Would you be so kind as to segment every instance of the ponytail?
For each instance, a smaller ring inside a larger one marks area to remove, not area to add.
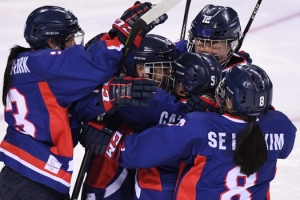
[[[259,170],[263,165],[267,159],[267,148],[264,136],[257,122],[256,121],[256,117],[250,116],[243,116],[244,119],[249,122],[248,126],[246,128],[242,133],[237,143],[236,148],[234,155],[234,160],[237,165],[241,167],[241,173],[245,174],[249,176]]]
[[[6,68],[4,74],[3,82],[3,86],[2,101],[4,106],[6,106],[6,97],[10,88],[12,80],[11,77],[11,73],[14,60],[17,58],[18,54],[28,51],[30,51],[30,48],[26,48],[17,45],[10,49],[10,54],[8,57]]]

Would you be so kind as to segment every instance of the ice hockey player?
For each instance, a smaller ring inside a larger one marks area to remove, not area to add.
[[[121,107],[116,111],[132,130],[143,130],[159,123],[176,123],[185,112],[184,104],[180,102],[178,97],[182,97],[182,92],[185,96],[189,96],[192,92],[196,94],[210,92],[211,88],[214,92],[214,90],[220,80],[221,74],[221,65],[212,55],[189,52],[182,55],[180,58],[176,59],[172,65],[173,82],[175,87],[180,83],[183,87],[177,97],[170,95],[165,91],[159,88],[153,100],[150,104],[149,109],[138,109],[131,107]],[[112,165],[115,167],[108,167],[110,161],[99,155],[95,155],[88,178],[88,183],[83,190],[87,194],[81,198],[84,199],[88,196],[92,196],[97,199],[102,199],[100,195],[102,190],[102,196],[104,195],[106,199],[116,199],[120,196],[120,192],[124,192],[128,195],[131,185],[125,185],[128,188],[124,190],[124,185],[129,180],[124,176],[133,174],[124,168],[116,168],[117,164]],[[178,170],[178,166],[166,169],[155,168],[151,169],[138,169],[136,177],[135,198],[140,197],[142,200],[146,196],[156,194],[156,199],[163,199],[172,197],[174,191]],[[101,125],[93,124],[89,127],[85,127],[83,131],[85,135],[84,146],[94,152],[99,154],[98,150],[102,143],[104,137],[108,137],[107,129],[103,129],[106,124],[101,123]],[[146,36],[141,46],[145,46],[149,47],[151,43],[152,48],[145,48],[149,51],[134,52],[133,55],[139,55],[145,58],[146,62],[158,59],[153,56],[160,55],[156,49],[161,49],[161,38],[151,34],[149,38]],[[164,186],[164,190],[157,191],[157,184],[148,184],[144,181],[146,176],[150,179],[159,180]],[[112,148],[107,150],[110,156],[115,153]],[[115,168],[117,177],[112,176],[111,170]],[[109,183],[104,194],[104,188],[105,184]],[[165,63],[171,62],[166,56]],[[97,137],[98,133],[100,139],[93,143]],[[106,180],[108,178],[112,179],[110,183]],[[165,56],[169,50],[165,49]],[[101,170],[99,170],[99,163],[101,163]],[[148,63],[149,67],[155,65]],[[161,63],[163,58],[159,58]],[[110,131],[112,136],[114,131]],[[158,45],[159,48],[153,48]],[[157,42],[153,42],[156,38]],[[175,115],[179,112],[179,116]],[[115,114],[113,119],[116,119]],[[118,140],[121,138],[118,136]]]
[[[0,199],[69,199],[69,191],[73,168],[73,144],[68,117],[68,109],[71,104],[89,94],[97,87],[107,81],[117,70],[122,54],[122,45],[128,34],[109,40],[98,42],[86,51],[81,44],[84,33],[79,26],[77,17],[67,9],[55,6],[43,6],[34,10],[27,18],[24,32],[24,36],[30,48],[16,46],[11,49],[4,76],[2,101],[5,107],[5,120],[8,125],[7,132],[0,146],[0,160],[5,164],[0,175]],[[136,97],[132,95],[137,91],[131,90],[135,86],[143,88],[152,88],[153,82],[141,79],[137,80],[128,77],[121,79],[110,79],[109,83],[101,88],[107,89],[122,86],[128,91],[127,100],[122,102],[112,101],[106,103],[105,112],[115,105],[131,104]],[[127,10],[126,14],[121,17],[124,23],[121,29],[125,27],[129,28],[139,17],[151,9],[148,5],[139,3]],[[142,33],[145,34],[161,22],[156,21]],[[133,43],[138,46],[145,35],[140,35],[139,40]],[[110,92],[108,96],[115,95],[124,99],[115,92]],[[141,96],[138,98],[149,98],[149,96]],[[141,94],[145,93],[142,89]]]
[[[291,152],[294,144],[296,128],[288,118],[281,112],[268,109],[272,102],[273,85],[267,75],[259,66],[251,65],[238,65],[228,71],[216,90],[217,100],[221,114],[213,112],[193,112],[188,114],[176,125],[158,125],[139,133],[133,133],[126,136],[120,153],[119,164],[127,168],[138,168],[147,169],[159,166],[163,169],[174,164],[180,165],[180,170],[173,198],[168,199],[188,200],[203,199],[217,200],[240,199],[251,199],[255,200],[270,199],[270,183],[275,177],[277,159],[286,159]],[[142,196],[138,199],[156,199],[160,191],[165,189],[165,185],[157,179],[151,181],[151,185],[155,185],[157,192],[151,196]]]
[[[192,21],[190,30],[188,32],[188,40],[181,40],[176,43],[176,48],[180,50],[181,53],[188,51],[189,52],[196,52],[200,53],[203,52],[211,54],[215,56],[217,60],[221,63],[224,72],[238,64],[244,64],[252,62],[248,53],[243,52],[235,53],[237,45],[239,41],[241,34],[241,27],[238,15],[236,11],[230,7],[218,6],[213,5],[209,4],[204,7],[197,15],[193,21]]]
[[[165,37],[153,34],[147,34],[138,48],[134,49],[128,57],[128,60],[124,67],[124,73],[132,77],[147,77],[155,81],[156,85],[161,88],[166,88],[167,80],[167,75],[169,75],[174,59],[178,58],[178,54],[173,43]],[[87,199],[88,197],[92,197],[98,200],[103,199],[114,199],[112,200],[120,199],[124,200],[129,199],[133,199],[134,191],[134,182],[135,170],[126,169],[118,165],[118,161],[112,162],[99,153],[94,151],[96,155],[93,155],[89,171],[88,170],[87,180],[84,182],[82,190],[82,199]],[[121,126],[124,121],[129,122],[130,126],[137,130],[143,130],[159,123],[160,121],[160,113],[153,115],[148,115],[149,111],[144,109],[140,110],[136,110],[136,112],[142,112],[138,117],[133,116],[129,119],[125,119],[132,113],[133,106],[128,109],[123,109],[126,107],[120,107],[113,116],[106,115],[104,121],[92,124],[92,126],[84,122],[83,130],[82,133],[96,131],[100,128],[99,124],[103,125],[101,131],[113,132],[116,128]],[[176,116],[177,113],[184,112],[184,104],[182,104],[166,91],[162,89],[158,89],[155,96],[160,97],[164,94],[166,96],[161,103],[160,107],[164,112],[169,111],[169,115]],[[87,48],[93,44],[96,41],[109,37],[115,37],[114,31],[111,30],[108,34],[100,34],[95,37],[86,44]],[[177,101],[170,105],[166,104],[165,101]],[[150,103],[150,106],[155,106],[154,103]],[[153,108],[149,109],[154,114]]]

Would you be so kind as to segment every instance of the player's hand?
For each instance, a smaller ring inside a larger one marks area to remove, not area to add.
[[[237,54],[245,58],[247,62],[251,64],[252,62],[252,58],[251,60],[250,54],[242,50],[243,51],[239,51]]]
[[[100,97],[101,101],[98,103],[102,104],[106,112],[110,111],[110,114],[115,111],[118,106],[134,105],[135,106],[146,107],[150,105],[148,100],[153,98],[157,89],[155,85],[155,81],[148,79],[139,77],[135,78],[128,76],[120,78],[114,78],[110,79],[107,83],[103,84],[102,89],[100,93]]]
[[[106,127],[106,122],[83,122],[82,126],[82,130],[80,136],[80,142],[82,146],[91,151],[95,153],[100,155],[104,155],[105,152],[108,144],[114,132],[115,131],[111,128]]]
[[[269,110],[276,110],[274,106],[272,105],[270,105]]]
[[[141,3],[138,0],[135,4],[124,12],[120,19],[117,19],[112,26],[116,31],[119,41],[124,45],[126,41],[128,36],[131,31],[133,25],[140,17],[146,13],[151,9],[153,5],[149,2]],[[166,14],[164,14],[158,18],[148,25],[138,34],[134,40],[133,44],[137,47],[139,47],[143,37],[156,26],[164,22],[168,18]],[[113,31],[110,32],[113,33]]]
[[[203,95],[194,95],[188,98],[187,101],[185,109],[186,112],[200,111],[201,112],[218,112],[218,106],[216,102],[211,96],[201,94]]]

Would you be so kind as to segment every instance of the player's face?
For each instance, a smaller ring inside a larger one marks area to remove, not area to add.
[[[184,89],[182,84],[181,81],[177,81],[174,88],[174,91],[178,96],[185,97]]]
[[[155,83],[157,87],[162,87],[166,86],[167,76],[169,75],[171,68],[169,65],[161,64],[163,65],[159,64],[156,64],[154,67],[153,81],[154,79],[155,81]]]
[[[136,64],[136,73],[137,71],[136,75],[140,77],[148,78],[148,74],[144,73],[144,65],[140,64]]]
[[[226,41],[224,40],[204,40],[199,38],[195,38],[194,44],[195,52],[200,53],[206,53],[214,55],[218,61],[222,64],[224,63],[227,57],[227,55],[230,50],[230,46],[228,45],[226,45]]]
[[[166,61],[168,62],[163,62],[145,63],[144,66],[145,67],[144,72],[145,72],[144,76],[149,78],[155,81],[155,85],[158,87],[165,89],[166,89],[167,85],[168,76],[169,76],[171,70],[172,62]]]

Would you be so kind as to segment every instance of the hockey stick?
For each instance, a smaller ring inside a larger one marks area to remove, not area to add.
[[[183,21],[182,27],[181,31],[180,40],[184,40],[185,37],[186,27],[188,17],[189,9],[191,1],[192,0],[187,0],[186,3],[184,16]]]
[[[86,173],[89,162],[93,153],[92,151],[88,150],[86,150],[84,157],[81,164],[80,168],[75,184],[72,195],[71,200],[77,200],[79,195],[82,184],[85,174]]]
[[[247,24],[246,28],[245,28],[240,40],[239,41],[239,42],[235,50],[235,52],[238,52],[242,45],[244,39],[246,35],[249,30],[252,23],[257,13],[259,8],[262,1],[263,0],[258,0],[258,1],[255,7]]]
[[[124,50],[120,63],[119,68],[115,75],[116,77],[120,76],[120,73],[127,58],[129,50],[131,49],[134,40],[138,33],[145,27],[150,23],[171,9],[178,4],[181,0],[162,0],[148,12],[142,16],[139,20],[136,21],[132,27],[132,29],[125,43]],[[73,200],[77,200],[78,198],[81,187],[83,180],[89,161],[91,157],[92,153],[91,151],[87,150],[85,153],[83,160],[81,164],[80,170],[78,174],[72,195],[71,199]]]
[[[171,9],[178,4],[181,0],[161,0],[158,4],[153,7],[150,11],[146,13],[137,20],[132,27],[132,29],[125,43],[123,54],[120,63],[119,68],[115,76],[119,76],[125,62],[127,58],[129,51],[131,48],[134,40],[140,31],[153,21]]]

